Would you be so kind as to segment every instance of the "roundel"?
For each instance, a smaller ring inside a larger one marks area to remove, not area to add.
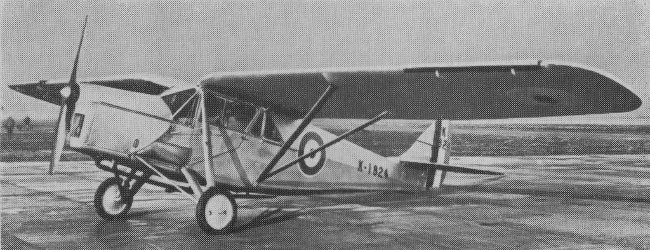
[[[325,150],[321,150],[313,155],[302,160],[299,163],[300,168],[303,173],[308,176],[312,176],[317,174],[323,166],[326,158],[326,154]],[[313,132],[308,132],[303,136],[299,145],[298,155],[303,155],[312,151],[323,145],[323,140],[317,133]]]

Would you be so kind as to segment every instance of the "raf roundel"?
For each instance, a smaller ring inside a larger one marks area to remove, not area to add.
[[[321,150],[310,157],[308,157],[298,163],[302,172],[302,173],[309,177],[316,175],[320,171],[324,164],[326,158],[326,154],[325,150]],[[323,145],[323,140],[317,133],[313,132],[308,132],[303,136],[299,146],[298,155],[303,155],[312,151]]]

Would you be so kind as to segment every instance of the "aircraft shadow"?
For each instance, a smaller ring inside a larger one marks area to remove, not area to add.
[[[96,242],[101,245],[108,248],[112,248],[118,245],[127,246],[131,245],[137,242],[137,237],[134,232],[133,228],[130,222],[126,221],[110,221],[100,220],[95,226],[94,231],[91,233]]]
[[[97,223],[95,223],[94,232],[95,236],[100,239],[106,236],[129,232],[133,232],[132,223],[128,220],[140,219],[149,215],[166,211],[163,209],[156,210],[148,210],[128,212],[126,220],[107,221],[101,218],[97,218]]]
[[[264,211],[250,220],[243,223],[235,226],[231,233],[235,233],[267,225],[274,224],[293,219],[303,214],[304,209],[288,211],[286,211],[280,208],[273,209],[268,209]]]

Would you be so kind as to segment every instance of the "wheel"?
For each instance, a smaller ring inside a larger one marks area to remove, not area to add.
[[[104,219],[110,221],[126,219],[126,215],[131,207],[133,200],[127,188],[123,186],[123,182],[121,178],[115,177],[107,179],[100,184],[94,196],[94,205],[98,214]]]
[[[203,193],[199,199],[196,210],[196,217],[199,227],[205,232],[212,235],[228,233],[233,227],[235,223],[237,215],[237,208],[235,200],[228,191],[214,187],[210,187],[207,191]]]

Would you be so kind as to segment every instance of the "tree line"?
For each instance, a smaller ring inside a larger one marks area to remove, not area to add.
[[[30,117],[28,116],[22,119],[22,122],[17,122],[10,116],[9,116],[2,122],[2,126],[6,131],[9,134],[13,134],[13,133],[15,129],[22,130],[31,130],[33,127],[32,121]]]

